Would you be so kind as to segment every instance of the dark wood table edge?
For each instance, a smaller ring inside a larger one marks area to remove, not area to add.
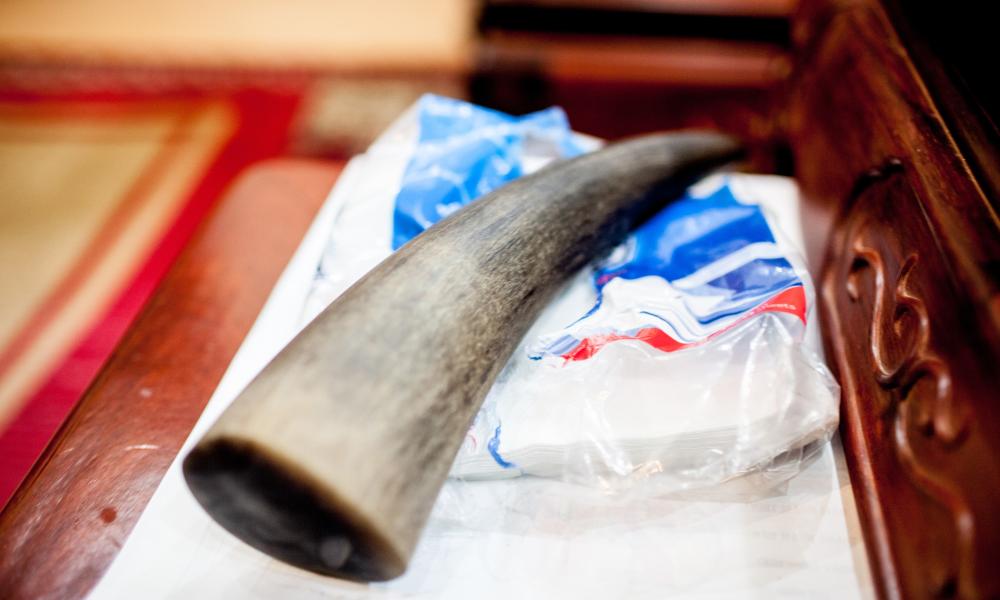
[[[0,514],[0,598],[52,598],[83,597],[90,591],[116,556],[200,414],[340,172],[340,164],[297,159],[273,159],[249,168],[234,182],[169,271],[101,371]],[[156,419],[140,419],[138,415],[157,415]]]

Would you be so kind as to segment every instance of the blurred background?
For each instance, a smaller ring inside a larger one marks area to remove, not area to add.
[[[300,156],[340,162],[363,150],[390,121],[425,91],[451,95],[517,114],[561,104],[576,130],[611,139],[661,128],[708,127],[732,131],[751,142],[751,162],[762,171],[788,172],[788,154],[777,141],[782,124],[775,108],[789,73],[789,22],[796,0],[374,0],[216,0],[5,0],[0,3],[0,506],[4,503],[91,381],[181,248],[231,180],[249,164],[274,156]]]

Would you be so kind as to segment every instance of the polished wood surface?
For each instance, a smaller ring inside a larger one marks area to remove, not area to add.
[[[339,172],[338,165],[284,159],[252,167],[237,181],[172,268],[104,369],[0,516],[0,598],[60,598],[84,596],[99,579],[120,548],[202,410]]]
[[[657,131],[684,129],[712,129],[735,135],[747,144],[749,165],[762,172],[783,172],[774,118],[782,106],[776,102],[775,87],[790,71],[790,56],[784,48],[773,43],[706,39],[646,38],[527,32],[486,32],[479,41],[476,75],[471,82],[472,101],[519,115],[554,105],[564,109],[575,130],[611,140]]]
[[[997,173],[1000,164],[968,143],[967,129],[950,126],[946,102],[958,92],[947,79],[937,78],[932,89],[896,29],[902,22],[890,18],[879,3],[860,0],[815,1],[806,3],[794,30],[799,60],[792,85],[787,123],[804,200],[803,213],[812,268],[817,276],[828,357],[843,387],[842,436],[879,595],[886,598],[1000,598],[1000,510],[1000,416],[996,373],[1000,360],[1000,223],[994,210],[998,198],[985,172]]]
[[[606,2],[586,0],[489,0],[481,13],[474,75],[470,83],[471,99],[476,102],[519,115],[554,105],[562,107],[577,131],[612,140],[650,132],[692,128],[718,130],[740,137],[748,147],[748,164],[759,171],[787,173],[783,159],[786,155],[776,134],[775,117],[783,108],[773,92],[790,71],[791,57],[788,51],[788,20],[777,12],[764,19],[768,3],[752,2]]]

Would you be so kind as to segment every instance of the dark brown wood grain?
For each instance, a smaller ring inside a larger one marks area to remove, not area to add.
[[[338,164],[287,160],[264,163],[249,170],[235,183],[174,266],[80,403],[0,516],[0,598],[74,598],[84,596],[98,580],[120,548],[202,410],[277,279],[340,171]]]
[[[794,31],[798,56],[788,115],[789,130],[804,200],[803,213],[812,268],[820,284],[820,304],[828,355],[843,387],[842,434],[875,581],[882,598],[991,598],[1000,596],[1000,572],[995,568],[1000,551],[1000,408],[997,367],[1000,363],[1000,280],[1000,227],[995,212],[995,188],[979,175],[999,169],[995,159],[964,142],[968,130],[951,128],[941,104],[958,93],[944,77],[935,79],[934,94],[880,3],[862,0],[816,0],[805,3]]]
[[[775,150],[780,141],[775,136],[774,116],[779,108],[774,88],[790,71],[790,57],[786,48],[774,43],[711,39],[641,38],[622,36],[486,31],[477,42],[476,73],[470,84],[473,101],[519,115],[554,105],[563,107],[576,130],[611,140],[656,131],[696,128],[718,130],[738,137],[746,143],[750,167],[770,173],[784,168]]]

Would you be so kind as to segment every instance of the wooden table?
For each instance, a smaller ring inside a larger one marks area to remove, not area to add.
[[[96,584],[123,544],[196,421],[340,171],[340,164],[288,159],[266,162],[249,169],[237,180],[170,271],[94,383],[0,516],[0,598],[83,597]]]

